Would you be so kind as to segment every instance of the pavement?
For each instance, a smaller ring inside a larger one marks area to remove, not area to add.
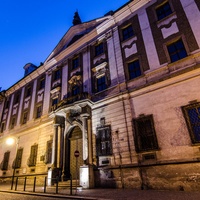
[[[71,196],[70,194],[70,190],[66,188],[62,187],[63,188],[59,188],[57,194],[55,188],[52,187],[48,188],[48,186],[45,194],[44,191],[42,187],[37,187],[35,191],[36,192],[33,192],[32,187],[27,187],[25,193],[23,190],[23,186],[18,186],[17,190],[10,190],[10,188],[8,185],[0,184],[0,192],[3,192],[14,193],[38,196],[54,197],[66,199],[73,199],[80,200],[78,199],[91,200],[200,200],[200,191],[196,191],[190,192],[186,191],[152,190],[147,190],[125,189],[111,189],[107,188],[95,189],[85,189],[79,190],[73,189],[72,194]]]

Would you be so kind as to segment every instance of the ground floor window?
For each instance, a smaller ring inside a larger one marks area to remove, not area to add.
[[[7,170],[8,168],[8,164],[9,162],[10,152],[8,151],[4,153],[4,157],[2,162],[1,165],[1,170]]]
[[[142,116],[134,120],[135,133],[135,137],[136,149],[138,152],[154,150],[157,150],[158,148],[158,144],[155,130],[154,126],[153,115],[150,115],[146,116]]]

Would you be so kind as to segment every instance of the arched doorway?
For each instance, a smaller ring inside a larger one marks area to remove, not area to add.
[[[70,164],[69,169],[70,167],[70,174],[72,175],[72,179],[79,179],[79,169],[83,164],[83,154],[82,137],[82,133],[81,129],[77,126],[75,127],[74,127],[69,135],[68,140],[69,138],[69,146],[70,148],[69,153],[69,157],[68,159]],[[79,157],[75,157],[74,154],[74,153],[77,149],[79,152]]]

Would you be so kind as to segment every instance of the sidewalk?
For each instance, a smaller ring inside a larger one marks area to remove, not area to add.
[[[93,189],[73,190],[73,192],[71,196],[69,190],[70,189],[63,188],[59,188],[58,194],[55,193],[55,188],[47,188],[47,192],[43,193],[42,186],[40,191],[37,187],[36,193],[31,191],[31,190],[24,192],[22,188],[18,187],[20,188],[16,191],[14,190],[10,190],[10,188],[1,184],[0,187],[0,192],[8,192],[24,194],[43,196],[53,196],[61,198],[69,199],[102,200],[199,200],[200,198],[200,191],[196,192],[176,191],[160,190],[146,190],[124,189]]]

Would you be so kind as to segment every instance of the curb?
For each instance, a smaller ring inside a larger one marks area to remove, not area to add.
[[[39,193],[35,192],[37,193],[27,192],[18,191],[4,190],[0,190],[0,192],[8,193],[21,194],[36,196],[51,197],[62,198],[69,199],[84,200],[98,200],[98,198],[88,197],[84,197],[72,195],[57,194],[49,193]]]

